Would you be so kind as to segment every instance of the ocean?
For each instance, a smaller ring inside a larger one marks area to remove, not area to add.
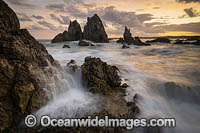
[[[176,45],[165,43],[155,43],[150,46],[138,46],[130,45],[130,49],[121,49],[122,45],[116,43],[116,40],[112,40],[108,43],[96,44],[96,46],[82,47],[78,46],[78,41],[59,43],[53,44],[48,40],[39,41],[45,46],[50,54],[61,64],[65,71],[57,74],[55,82],[51,87],[54,92],[54,99],[47,105],[39,110],[36,114],[41,116],[47,114],[55,118],[66,117],[70,118],[86,116],[98,111],[101,100],[105,98],[99,95],[95,95],[87,92],[87,88],[82,87],[81,76],[81,72],[77,72],[73,73],[69,71],[66,65],[71,59],[75,60],[80,67],[84,62],[86,56],[98,57],[109,64],[117,66],[120,71],[120,75],[124,81],[129,85],[126,98],[127,101],[131,100],[136,93],[139,97],[137,103],[140,109],[139,118],[176,118],[176,128],[163,128],[163,133],[198,133],[200,130],[199,122],[200,124],[200,47],[192,45]],[[143,133],[143,129],[137,128],[133,132]],[[72,48],[62,48],[64,44],[68,45]]]

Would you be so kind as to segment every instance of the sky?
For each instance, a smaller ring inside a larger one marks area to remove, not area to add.
[[[200,0],[5,0],[9,5],[16,13],[20,21],[21,28],[27,28],[34,37],[38,39],[51,39],[68,28],[70,21],[77,20],[80,24],[83,29],[87,21],[87,17],[92,17],[96,12],[102,20],[106,31],[109,37],[122,37],[124,30],[125,25],[130,28],[133,36],[141,36],[145,37],[154,36],[161,36],[200,35]]]

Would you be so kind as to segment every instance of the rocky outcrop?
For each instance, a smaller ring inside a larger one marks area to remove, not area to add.
[[[0,131],[17,125],[22,117],[26,114],[31,113],[35,111],[39,108],[45,105],[51,97],[51,94],[45,84],[43,77],[44,73],[50,73],[48,68],[49,64],[53,66],[57,65],[51,55],[49,55],[45,47],[37,41],[30,34],[26,29],[20,29],[19,21],[15,13],[8,6],[4,1],[0,0],[0,35],[0,97]]]
[[[122,43],[123,44],[125,43],[129,45],[131,44],[139,46],[150,46],[150,44],[142,42],[139,37],[134,37],[136,38],[132,37],[131,31],[130,33],[130,28],[129,30],[126,26],[125,28],[125,32],[124,30],[123,38],[119,38],[119,40],[117,40],[117,43]],[[126,45],[124,45],[122,45],[124,46]]]
[[[134,38],[133,38],[131,33],[130,30],[131,29],[129,29],[126,27],[125,26],[125,31],[123,35],[124,42],[128,44],[133,44],[134,42]]]
[[[121,80],[118,74],[118,69],[114,66],[107,65],[107,63],[102,61],[98,58],[86,57],[85,59],[85,63],[81,66],[82,70],[82,78],[84,83],[88,88],[90,92],[97,93],[106,94],[113,90],[117,90],[122,88],[120,88],[121,84]]]
[[[128,45],[124,44],[123,43],[122,49],[125,49],[130,48]]]
[[[87,40],[89,40],[96,43],[105,43],[109,42],[108,37],[104,28],[103,24],[101,20],[97,14],[94,15],[94,16],[90,18],[89,16],[87,19],[87,23],[84,27],[83,38]]]
[[[136,114],[137,114],[139,110],[134,101],[128,102],[126,102],[124,98],[126,89],[128,86],[127,84],[123,84],[121,83],[121,79],[118,73],[119,73],[119,69],[115,66],[108,65],[106,62],[101,61],[101,59],[93,57],[86,57],[85,59],[85,63],[81,66],[83,83],[86,86],[90,92],[104,95],[106,99],[105,101],[102,101],[103,105],[102,110],[98,112],[97,111],[94,115],[102,116],[109,115],[107,116],[118,118],[123,117],[125,118],[132,117]]]
[[[165,43],[170,43],[170,40],[168,38],[164,37],[160,37],[153,40],[149,41],[146,41],[146,43],[152,43],[156,42]]]
[[[50,42],[54,43],[58,43],[68,41],[77,41],[82,39],[82,31],[80,25],[77,21],[76,19],[75,21],[71,22],[70,20],[70,24],[68,28],[68,31],[64,31],[63,33],[60,33]]]

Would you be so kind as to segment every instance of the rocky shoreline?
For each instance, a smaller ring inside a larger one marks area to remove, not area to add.
[[[22,121],[25,116],[34,112],[45,105],[52,99],[52,94],[47,82],[51,82],[50,78],[54,76],[55,73],[54,68],[64,71],[58,62],[54,60],[52,56],[48,52],[45,47],[41,44],[33,37],[30,34],[27,29],[20,29],[19,21],[14,11],[2,0],[0,0],[0,42],[0,85],[0,131],[20,133],[27,132],[58,132],[75,131],[73,132],[82,131],[92,132],[95,130],[99,132],[102,131],[107,131],[110,133],[115,132],[116,129],[112,128],[108,129],[100,128],[94,129],[90,128],[86,129],[82,128],[71,128],[67,129],[63,128],[59,129],[50,127],[46,129],[39,127],[31,129],[22,128],[18,127],[19,122]],[[104,116],[106,115],[117,118],[124,117],[134,117],[140,111],[134,101],[126,102],[124,98],[126,89],[129,85],[123,84],[122,86],[120,77],[118,73],[118,68],[114,66],[111,66],[97,58],[90,57],[86,57],[85,62],[81,67],[83,81],[89,92],[96,93],[106,96],[106,101],[103,101],[103,109],[100,111],[92,115],[95,116]],[[94,29],[90,29],[90,25],[101,25],[102,23],[96,14],[93,18],[88,18],[88,22],[86,28],[87,34],[82,35],[86,37],[91,37],[90,40],[107,42],[108,40],[106,34],[97,33],[99,40],[94,36],[90,36]],[[81,31],[75,32],[72,27],[79,27],[76,21],[71,23],[72,26],[66,34],[74,34],[78,33],[78,38],[73,38],[73,40],[80,39],[82,34]],[[118,131],[122,132],[126,131],[123,129],[118,129]],[[104,32],[106,30],[100,29]],[[77,66],[74,69],[75,72]]]

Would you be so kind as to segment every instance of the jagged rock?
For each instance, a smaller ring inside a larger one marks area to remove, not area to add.
[[[64,45],[63,48],[72,48],[68,45]]]
[[[77,65],[75,60],[69,60],[71,61],[67,63],[67,67],[70,67],[74,73],[78,68],[78,65]]]
[[[126,26],[125,29],[125,31],[123,35],[124,41],[124,42],[128,44],[132,44],[134,40],[134,38],[133,38],[131,33],[130,30],[130,28],[129,30]]]
[[[145,43],[141,41],[139,37],[137,37],[133,38],[131,32],[129,31],[131,30],[126,27],[125,28],[125,31],[123,35],[123,38],[121,38],[116,42],[119,43],[123,43],[121,44],[125,43],[130,44],[128,45],[133,44],[139,46],[150,46],[150,44]],[[126,48],[125,46],[124,48]]]
[[[87,40],[89,40],[96,43],[105,43],[109,42],[108,37],[104,28],[103,24],[101,20],[97,14],[94,15],[94,16],[90,18],[88,16],[87,20],[87,24],[84,27],[83,38]]]
[[[70,20],[70,26],[69,24],[68,32],[70,36],[70,40],[73,41],[77,41],[82,39],[82,32],[80,24],[76,21],[78,20],[74,20],[72,23]]]
[[[43,74],[50,64],[53,66],[57,64],[51,55],[49,55],[45,47],[37,41],[30,34],[26,29],[20,29],[18,19],[13,11],[8,6],[4,1],[0,0],[0,27],[0,64],[0,131],[8,128],[12,126],[16,126],[24,115],[35,111],[46,104],[51,97],[50,91],[45,85],[43,77],[42,78]]]
[[[85,59],[85,63],[81,66],[82,70],[82,77],[84,85],[88,87],[90,92],[97,93],[105,94],[105,95],[114,90],[119,90],[122,88],[121,85],[121,80],[118,74],[118,68],[114,66],[107,65],[107,63],[102,61],[101,60],[101,59],[93,57],[86,57]]]
[[[146,41],[146,43],[152,43],[157,42],[166,43],[170,43],[170,40],[168,38],[164,37],[160,37],[153,40],[149,41]]]
[[[70,20],[70,24],[68,28],[68,31],[64,31],[63,33],[60,33],[55,37],[54,38],[51,42],[54,43],[58,43],[68,41],[77,41],[82,39],[82,31],[80,25],[77,21],[78,20],[74,20],[72,23]]]
[[[108,116],[111,118],[131,118],[139,112],[139,109],[134,101],[128,102],[124,99],[125,93],[125,91],[128,86],[129,85],[125,84],[121,85],[121,80],[119,75],[118,74],[119,69],[115,66],[111,66],[109,65],[105,62],[101,61],[101,59],[93,57],[86,57],[85,59],[85,63],[81,66],[83,83],[88,89],[90,92],[95,93],[101,94],[105,96],[105,101],[102,101],[102,106],[100,111],[93,114],[94,116],[105,117],[103,116]]]

